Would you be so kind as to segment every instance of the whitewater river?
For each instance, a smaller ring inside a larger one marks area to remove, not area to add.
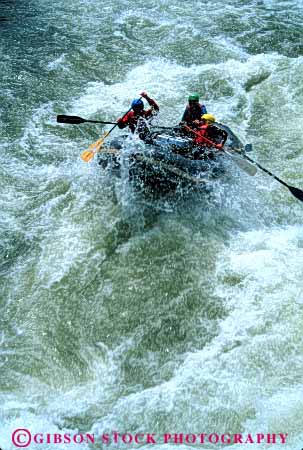
[[[292,185],[303,189],[303,1],[245,0],[184,1],[170,0],[2,0],[0,4],[0,57],[1,77],[0,104],[0,250],[0,449],[13,450],[12,433],[20,427],[43,435],[44,443],[32,442],[29,449],[168,449],[203,448],[300,450],[303,446],[303,205],[284,187],[260,171],[251,178],[230,161],[228,176],[214,182],[212,194],[154,202],[137,196],[124,178],[115,181],[95,163],[85,164],[78,156],[108,128],[89,124],[78,126],[56,124],[57,113],[113,121],[129,108],[130,101],[144,89],[160,104],[159,124],[167,126],[178,124],[189,94],[197,91],[210,112],[232,129],[244,143],[253,143],[251,157]],[[115,431],[122,433],[155,433],[157,443],[89,442],[56,444],[45,435],[90,433],[96,437]],[[255,443],[211,443],[163,441],[163,433],[251,435]],[[277,434],[277,443],[256,442],[256,435]],[[283,445],[279,433],[289,434]]]

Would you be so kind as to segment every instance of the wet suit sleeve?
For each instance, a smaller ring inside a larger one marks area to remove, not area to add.
[[[122,129],[128,126],[130,121],[130,113],[127,114],[127,115],[123,117],[118,119],[117,122],[117,124],[119,129]]]
[[[155,100],[152,99],[146,95],[145,98],[150,106],[151,106],[151,110],[150,108],[147,112],[149,116],[152,115],[156,115],[158,112],[159,111],[159,107]]]

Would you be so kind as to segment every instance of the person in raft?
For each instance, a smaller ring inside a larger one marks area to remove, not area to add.
[[[187,105],[182,117],[181,121],[179,125],[182,127],[182,126],[186,125],[192,128],[196,128],[201,120],[202,115],[207,113],[206,106],[200,103],[199,102],[199,95],[195,93],[196,94],[191,94],[188,98],[188,105]]]
[[[186,125],[184,127],[187,132],[192,135],[194,144],[196,148],[193,151],[193,155],[196,160],[208,149],[212,149],[222,150],[227,137],[226,131],[220,129],[215,126],[215,117],[211,114],[203,114],[197,128],[193,129]],[[208,154],[208,159],[212,155]]]
[[[121,129],[125,128],[128,126],[132,133],[137,132],[141,140],[146,140],[149,134],[148,121],[153,117],[159,113],[159,107],[155,100],[149,97],[146,91],[144,91],[139,95],[148,101],[150,108],[145,110],[143,100],[140,98],[132,100],[131,106],[132,110],[128,112],[125,116],[117,120],[118,127]]]

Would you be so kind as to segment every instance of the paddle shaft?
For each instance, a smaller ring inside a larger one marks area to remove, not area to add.
[[[118,123],[115,122],[104,121],[92,120],[84,120],[83,122],[93,123],[104,124],[111,124],[113,125]]]
[[[248,175],[253,176],[256,174],[257,170],[255,166],[256,165],[251,164],[243,159],[235,156],[224,149],[222,144],[217,144],[205,137],[200,135],[199,133],[186,126],[187,129],[200,137],[200,138],[213,147],[217,148],[220,152],[221,151],[233,159],[233,160],[238,166],[240,168],[248,174]]]
[[[108,131],[107,136],[115,129],[118,124],[118,123],[119,122],[115,123],[115,125]],[[121,121],[132,109],[132,107],[122,116]],[[140,98],[141,100],[141,97]]]
[[[223,146],[219,144],[217,144],[205,137],[200,135],[199,133],[187,126],[184,127],[189,130],[191,132],[195,134],[207,143],[216,148],[219,150],[223,150]]]
[[[117,122],[110,122],[106,121],[94,120],[83,119],[82,117],[76,116],[62,115],[58,115],[57,117],[57,121],[58,123],[73,124],[79,124],[88,122],[91,123],[110,124],[114,124]]]
[[[78,116],[64,115],[57,115],[57,121],[58,123],[71,124],[92,123],[105,124],[109,124],[114,125],[117,123],[115,122],[97,120],[84,119],[84,118]],[[155,126],[151,128],[155,128],[169,130],[179,130],[180,128],[179,126],[169,127],[159,126]]]

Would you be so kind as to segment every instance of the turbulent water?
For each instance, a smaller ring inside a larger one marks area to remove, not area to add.
[[[89,0],[2,0],[0,5],[1,61],[0,121],[1,251],[0,269],[1,369],[0,447],[4,450],[12,449],[11,434],[16,428],[29,428],[34,433],[93,433],[97,435],[115,430],[124,433],[254,433],[288,433],[287,444],[235,444],[235,448],[301,449],[303,445],[303,357],[302,338],[303,314],[303,206],[288,190],[261,171],[251,178],[230,161],[228,177],[215,181],[212,193],[156,202],[137,196],[125,178],[114,180],[95,163],[85,165],[78,155],[106,129],[88,124],[77,126],[56,124],[56,114],[70,114],[113,121],[128,109],[130,101],[144,89],[160,104],[159,124],[168,126],[179,123],[189,93],[198,91],[209,112],[232,128],[242,141],[254,144],[252,157],[290,184],[303,189],[303,84],[303,1],[254,0],[205,2],[168,0]],[[157,444],[143,448],[186,448],[176,443]],[[90,448],[92,444],[64,444],[59,449]],[[138,448],[134,445],[111,444],[95,448]],[[48,442],[30,448],[59,448]],[[220,448],[224,445],[207,443],[202,448]]]

